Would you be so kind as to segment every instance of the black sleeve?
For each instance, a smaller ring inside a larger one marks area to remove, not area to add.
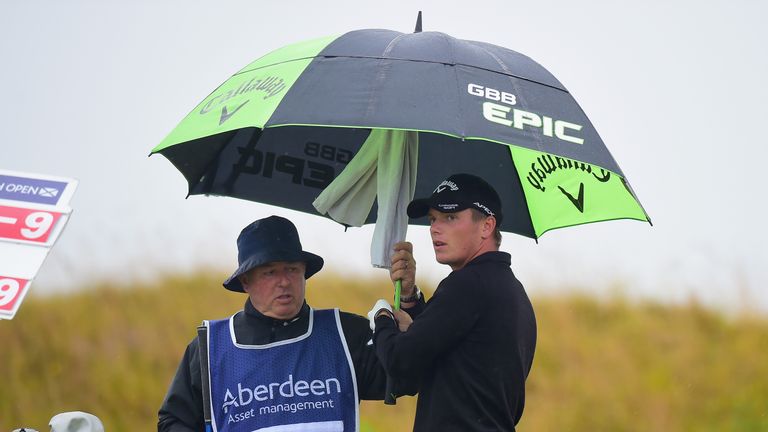
[[[345,312],[340,312],[340,318],[345,337],[354,366],[359,396],[360,400],[383,400],[385,392],[386,374],[376,355],[372,342],[373,333],[370,329],[368,319],[361,316]],[[411,381],[395,382],[395,390],[398,395],[415,395],[419,384]]]
[[[197,337],[187,347],[182,359],[158,414],[158,432],[196,432],[205,430],[202,408],[202,391]]]
[[[435,359],[465,337],[476,323],[482,311],[482,297],[473,289],[479,280],[471,271],[453,273],[441,282],[428,304],[423,309],[406,332],[401,333],[397,327],[396,323],[386,316],[380,316],[376,321],[376,332],[374,338],[376,353],[391,375],[400,379],[416,380],[432,364]]]

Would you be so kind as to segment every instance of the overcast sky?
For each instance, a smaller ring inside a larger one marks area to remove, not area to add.
[[[234,72],[264,54],[286,44],[367,27],[412,32],[417,11],[424,10],[424,31],[441,31],[458,38],[485,41],[525,53],[551,71],[576,98],[618,162],[653,221],[654,227],[634,221],[615,221],[549,232],[538,242],[507,233],[502,248],[513,255],[513,269],[532,295],[570,287],[605,294],[618,284],[630,294],[666,301],[684,301],[693,295],[707,304],[729,308],[751,305],[768,312],[765,183],[760,177],[768,159],[768,114],[766,2],[756,1],[617,2],[613,1],[460,2],[428,1],[351,2],[239,1],[64,1],[6,0],[0,3],[0,120],[0,169],[79,178],[72,219],[42,268],[32,288],[33,295],[63,291],[100,279],[126,282],[168,271],[208,266],[230,272],[236,267],[235,237],[249,221],[275,213],[289,217],[298,225],[305,248],[326,257],[327,268],[349,276],[387,274],[369,267],[367,254],[373,227],[344,231],[338,224],[325,219],[235,199],[194,196],[186,200],[186,181],[163,156],[146,156],[194,106]],[[407,238],[415,243],[422,284],[438,281],[450,270],[435,263],[426,228],[411,227]]]

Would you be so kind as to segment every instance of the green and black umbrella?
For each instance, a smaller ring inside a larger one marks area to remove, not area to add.
[[[500,229],[536,239],[551,229],[614,219],[649,220],[627,180],[584,112],[563,85],[547,70],[523,54],[486,43],[456,39],[439,31],[405,34],[388,30],[360,30],[286,46],[263,56],[240,70],[201,102],[152,152],[165,155],[182,173],[189,183],[189,194],[226,195],[317,214],[312,202],[349,164],[375,130],[405,131],[418,136],[415,195],[426,197],[441,180],[456,172],[475,173],[496,187],[503,201],[505,217]],[[365,223],[376,221],[376,205],[366,211]],[[411,222],[426,225],[426,219]]]

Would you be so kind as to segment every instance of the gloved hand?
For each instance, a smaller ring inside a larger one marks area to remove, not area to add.
[[[367,315],[368,316],[371,330],[375,331],[375,319],[378,312],[384,309],[392,313],[392,309],[390,305],[387,301],[383,299],[379,299],[374,305]]]

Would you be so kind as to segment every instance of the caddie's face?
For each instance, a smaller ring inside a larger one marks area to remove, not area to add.
[[[480,254],[483,245],[484,221],[473,221],[472,210],[468,209],[453,213],[444,213],[434,209],[430,209],[428,215],[430,223],[430,231],[437,262],[448,265],[455,271],[461,268],[475,257]]]
[[[273,262],[255,268],[241,277],[241,282],[246,293],[248,293],[252,304],[260,312],[266,316],[278,319],[289,319],[295,317],[299,312],[304,302],[306,281],[305,276],[305,262]]]

